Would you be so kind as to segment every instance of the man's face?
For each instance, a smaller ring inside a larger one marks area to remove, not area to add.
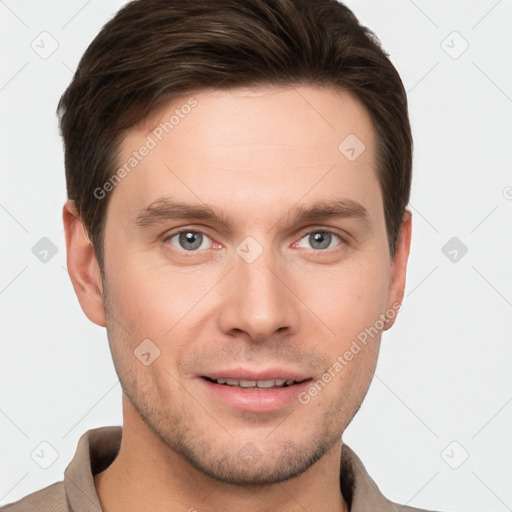
[[[276,482],[301,473],[322,456],[339,448],[340,436],[360,406],[373,376],[383,324],[381,315],[389,311],[401,290],[394,290],[381,191],[377,179],[374,129],[365,108],[349,94],[327,89],[302,87],[245,89],[196,93],[191,108],[182,108],[191,96],[177,100],[154,115],[144,127],[128,133],[118,160],[119,168],[139,150],[138,162],[115,187],[110,200],[105,229],[105,281],[107,328],[114,361],[125,395],[125,417],[136,418],[135,411],[165,445],[209,476],[234,484]],[[163,200],[211,210],[218,218],[201,215],[193,217],[179,209],[166,208]],[[299,214],[316,206],[320,209],[337,204],[338,216],[323,214],[301,218]],[[145,145],[149,150],[144,158],[138,148]],[[161,128],[175,114],[171,128]]]

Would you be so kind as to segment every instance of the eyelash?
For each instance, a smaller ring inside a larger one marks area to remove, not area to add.
[[[311,229],[301,234],[297,242],[294,242],[293,246],[309,235],[317,233],[328,234],[338,238],[340,241],[336,246],[323,249],[317,249],[311,248],[310,250],[320,254],[321,253],[330,253],[333,251],[340,250],[341,246],[347,245],[347,243],[342,236],[335,232],[327,229]],[[189,233],[200,234],[208,238],[211,238],[204,232],[192,229],[182,230],[172,233],[165,237],[164,242],[166,243],[178,235],[185,233]],[[172,246],[180,252],[191,256],[195,255],[202,251],[209,250],[207,249],[196,249],[188,251],[174,246]]]

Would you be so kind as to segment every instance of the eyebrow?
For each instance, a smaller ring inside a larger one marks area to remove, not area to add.
[[[135,218],[135,222],[138,226],[146,227],[161,221],[176,219],[197,220],[205,220],[229,226],[228,216],[224,212],[206,204],[191,204],[166,198],[162,198],[153,202],[146,208],[139,210]],[[293,207],[284,215],[290,223],[299,223],[346,218],[358,220],[368,225],[370,221],[370,217],[368,211],[363,205],[356,201],[348,199],[338,199],[329,201],[322,201],[309,206],[303,205]]]

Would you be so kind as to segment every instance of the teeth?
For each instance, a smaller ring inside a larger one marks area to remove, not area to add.
[[[276,387],[280,387],[292,385],[296,381],[292,380],[276,379],[255,381],[253,380],[236,379],[226,378],[220,378],[215,380],[219,384],[224,384],[230,386],[245,388],[257,388],[268,389]]]
[[[239,382],[240,387],[246,387],[244,388],[251,387],[255,387],[257,381],[251,381],[240,379]]]
[[[270,388],[276,386],[281,386],[283,382],[284,381],[275,380],[257,381],[257,387],[262,388]],[[281,382],[281,384],[278,383]]]

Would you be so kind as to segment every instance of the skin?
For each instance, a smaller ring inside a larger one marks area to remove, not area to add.
[[[410,212],[405,214],[395,258],[389,255],[382,196],[376,173],[374,128],[366,110],[351,94],[324,87],[264,87],[194,93],[197,105],[111,192],[105,227],[105,282],[72,201],[63,206],[69,272],[82,309],[91,321],[106,328],[114,362],[123,388],[123,440],[116,461],[93,479],[104,511],[171,510],[274,512],[298,510],[299,505],[309,511],[348,511],[339,486],[341,436],[362,403],[375,370],[382,331],[390,328],[395,319],[388,319],[378,333],[307,405],[295,400],[274,412],[246,412],[227,406],[206,390],[200,374],[237,366],[260,369],[275,366],[301,371],[317,381],[361,332],[403,299],[411,230]],[[158,199],[171,196],[176,200],[222,208],[227,225],[199,219],[168,219],[143,227],[136,224],[136,214]],[[368,210],[367,222],[359,218],[339,218],[296,224],[286,215],[296,207],[335,199],[354,200]],[[126,135],[118,161],[121,166],[161,121],[190,99],[190,95],[173,101]],[[364,142],[366,149],[355,161],[349,161],[337,147],[351,132]],[[151,339],[161,353],[148,367],[133,354],[143,339]],[[235,249],[249,235],[259,242],[263,252],[249,264]],[[200,248],[192,251],[174,235],[182,229],[204,233]],[[324,249],[309,235],[333,232]],[[256,455],[249,464],[242,454],[250,447]]]

